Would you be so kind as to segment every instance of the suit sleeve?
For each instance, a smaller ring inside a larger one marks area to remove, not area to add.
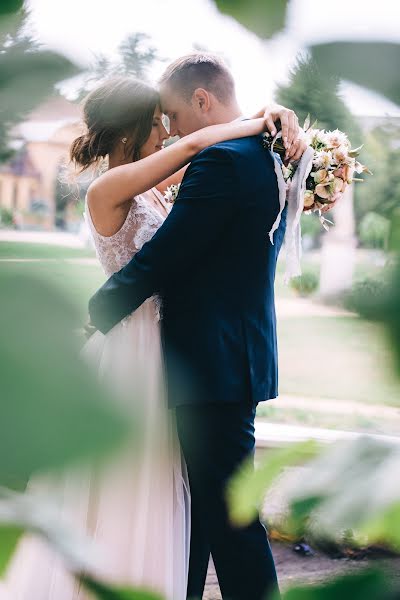
[[[221,240],[224,230],[237,216],[239,205],[235,171],[233,159],[227,150],[216,145],[201,152],[189,167],[181,186],[178,198],[165,222],[150,241],[139,251],[125,267],[111,276],[89,301],[89,312],[91,321],[101,332],[106,333],[125,317],[134,311],[148,298],[157,292],[161,292],[166,283],[184,278],[186,272],[192,272]]]

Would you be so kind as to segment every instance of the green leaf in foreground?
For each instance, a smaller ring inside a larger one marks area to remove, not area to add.
[[[26,274],[22,277],[12,272],[2,278],[2,288],[0,306],[0,376],[2,395],[2,411],[0,423],[0,483],[15,488],[19,480],[24,481],[32,472],[65,465],[82,457],[94,456],[107,451],[117,445],[132,429],[132,423],[121,409],[117,410],[116,405],[98,385],[88,366],[79,355],[79,344],[73,332],[79,322],[76,312],[59,291],[53,288],[49,283]]]
[[[79,73],[80,69],[65,57],[50,51],[35,51],[27,52],[24,47],[12,46],[0,55],[0,95],[1,117],[2,122],[14,121],[16,117],[29,111],[51,94],[55,83]]]
[[[1,0],[0,5],[0,17],[3,15],[14,13],[21,9],[23,5],[23,0]]]
[[[312,46],[312,55],[323,71],[366,87],[384,95],[395,103],[400,104],[400,79],[398,66],[400,61],[400,44],[380,42],[336,42]]]
[[[339,540],[345,530],[353,530],[355,542],[363,545],[376,542],[389,544],[395,550],[400,549],[400,489],[398,483],[398,474],[400,470],[400,444],[383,442],[370,436],[362,436],[354,440],[338,442],[327,449],[319,456],[308,464],[300,485],[296,480],[286,490],[290,511],[288,517],[296,523],[303,534],[309,531],[321,539]],[[305,530],[301,529],[306,524]]]
[[[252,461],[245,462],[231,480],[228,485],[227,494],[231,520],[237,525],[241,526],[250,523],[256,516],[266,492],[284,467],[306,462],[318,452],[318,445],[312,441],[307,441],[279,450],[267,452],[260,465],[254,470]]]
[[[388,580],[387,574],[376,570],[364,570],[357,573],[341,577],[332,582],[328,582],[318,585],[299,587],[289,589],[283,596],[283,600],[387,600],[396,600],[399,596],[400,590],[395,588]]]
[[[145,590],[110,586],[86,576],[81,576],[80,580],[87,589],[89,591],[94,593],[99,600],[163,600],[161,596],[152,593]]]
[[[11,525],[0,526],[0,578],[3,576],[9,561],[13,554],[17,544],[23,532],[23,529],[17,526]]]
[[[231,15],[233,17],[243,25],[254,32],[262,38],[269,38],[276,33],[283,29],[285,23],[288,0],[270,0],[266,1],[254,0],[215,0],[217,7],[222,13]]]

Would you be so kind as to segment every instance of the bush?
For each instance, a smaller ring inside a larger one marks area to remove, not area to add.
[[[13,213],[9,209],[3,208],[0,207],[0,227],[8,227],[13,226],[14,221],[13,220]]]
[[[312,271],[305,271],[301,276],[293,278],[290,283],[291,288],[295,290],[298,294],[304,297],[311,295],[312,293],[316,291],[319,285],[319,279],[317,275]]]
[[[304,212],[301,216],[301,227],[302,235],[306,235],[316,239],[323,231],[319,220],[315,214],[304,214]]]
[[[386,248],[390,229],[390,220],[374,212],[369,212],[361,220],[359,228],[359,238],[362,245],[368,248]]]
[[[345,295],[343,301],[346,308],[351,311],[356,313],[365,318],[374,319],[376,314],[376,307],[381,304],[388,292],[388,283],[387,278],[383,273],[377,277],[369,276],[354,282],[352,287]]]

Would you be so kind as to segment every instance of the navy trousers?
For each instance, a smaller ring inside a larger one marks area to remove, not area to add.
[[[188,600],[201,599],[204,589],[210,552],[213,558],[223,600],[267,600],[279,598],[279,591],[274,562],[265,528],[258,518],[246,527],[235,527],[229,522],[225,494],[226,484],[243,460],[254,456],[255,444],[254,427],[255,407],[247,403],[209,404],[179,406],[176,410],[178,433],[188,470],[192,502],[191,552],[189,569]]]

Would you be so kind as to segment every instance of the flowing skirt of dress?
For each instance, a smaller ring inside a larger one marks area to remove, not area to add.
[[[105,336],[97,331],[84,346],[82,355],[95,369],[102,384],[110,389],[112,401],[120,404],[119,409],[135,415],[139,422],[140,443],[128,443],[122,452],[97,469],[83,465],[56,477],[47,475],[32,478],[28,490],[57,506],[60,521],[93,540],[101,558],[96,563],[96,573],[101,579],[114,585],[146,588],[159,594],[166,600],[185,600],[189,559],[190,531],[190,499],[186,471],[177,440],[173,412],[167,410],[160,331],[156,303],[153,297]],[[0,581],[0,600],[84,600],[92,598],[68,572],[59,556],[38,537],[30,534],[22,538],[11,561],[4,579]]]

